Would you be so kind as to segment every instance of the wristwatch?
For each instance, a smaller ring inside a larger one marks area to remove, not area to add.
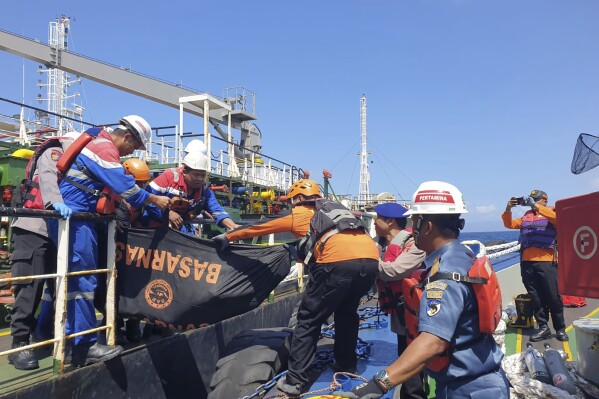
[[[394,386],[389,379],[387,372],[385,369],[381,369],[383,370],[380,370],[375,374],[373,378],[381,387],[383,389],[387,392],[393,389],[395,387]]]

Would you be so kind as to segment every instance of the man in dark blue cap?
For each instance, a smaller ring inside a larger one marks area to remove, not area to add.
[[[379,275],[376,281],[381,308],[385,313],[389,314],[391,330],[397,334],[398,350],[398,357],[402,354],[407,346],[405,321],[403,316],[404,310],[403,302],[402,283],[403,278],[408,276],[421,265],[426,255],[425,252],[415,246],[411,231],[407,226],[406,208],[397,203],[385,203],[377,205],[374,209],[376,214],[375,228],[381,252],[381,260],[379,264]],[[423,387],[424,372],[421,372],[403,382],[400,392],[400,399],[425,399],[427,396]]]

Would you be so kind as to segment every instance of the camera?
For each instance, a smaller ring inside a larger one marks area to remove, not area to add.
[[[523,206],[527,203],[526,202],[524,198],[525,197],[512,197],[512,200],[515,200],[518,206]]]

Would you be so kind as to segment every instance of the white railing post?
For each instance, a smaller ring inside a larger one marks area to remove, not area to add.
[[[66,275],[68,270],[70,220],[58,219],[58,226],[57,268],[56,289],[55,287],[56,299],[54,325],[54,330],[55,338],[59,338],[54,347],[54,354],[53,371],[56,375],[64,373],[65,348],[66,322],[67,320],[67,279]]]
[[[107,331],[107,344],[110,346],[115,346],[116,342],[116,281],[117,275],[115,265],[116,243],[116,220],[109,220],[107,228],[108,232],[107,249],[107,269],[109,270],[107,274],[106,322],[107,326],[111,326]]]

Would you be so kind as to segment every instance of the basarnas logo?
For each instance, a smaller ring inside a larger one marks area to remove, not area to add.
[[[158,279],[150,282],[147,286],[145,292],[145,298],[148,305],[156,309],[163,309],[169,306],[173,299],[173,292],[169,283],[162,279]]]

